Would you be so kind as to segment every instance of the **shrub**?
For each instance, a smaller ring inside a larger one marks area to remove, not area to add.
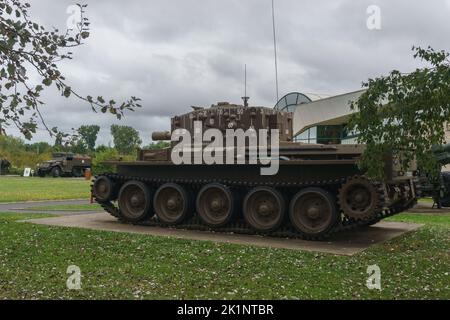
[[[117,160],[120,158],[118,153],[116,149],[112,148],[107,148],[95,153],[95,156],[92,161],[92,170],[94,174],[109,173],[113,173],[115,172],[115,168],[113,166],[104,164],[102,162],[110,160]]]
[[[101,162],[108,161],[120,160],[125,161],[134,161],[137,157],[130,155],[124,155],[126,156],[119,155],[118,151],[114,148],[102,148],[101,151],[97,151],[94,156],[92,162],[92,170],[93,174],[111,173],[115,173],[116,171],[114,166],[104,164]]]

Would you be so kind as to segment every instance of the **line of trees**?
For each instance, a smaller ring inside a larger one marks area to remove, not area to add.
[[[142,140],[137,130],[130,126],[112,125],[110,131],[112,137],[113,145],[97,145],[97,138],[101,128],[97,125],[83,125],[74,131],[74,138],[69,143],[65,143],[62,135],[56,135],[55,141],[53,145],[46,142],[26,143],[23,139],[11,136],[4,135],[0,136],[0,158],[7,158],[12,164],[11,174],[20,174],[26,166],[33,168],[39,163],[51,159],[53,152],[70,152],[78,154],[85,154],[90,155],[93,159],[93,168],[94,172],[100,172],[109,171],[112,169],[101,165],[102,161],[120,158],[127,160],[135,160],[138,148],[153,149],[168,147],[168,143],[153,143],[142,147]]]
[[[84,154],[93,155],[97,152],[105,149],[106,148],[113,148],[121,155],[135,155],[137,150],[142,147],[142,144],[142,140],[138,131],[131,126],[117,125],[112,125],[110,128],[110,132],[112,139],[113,147],[102,145],[97,146],[97,140],[100,129],[99,125],[83,125],[74,131],[73,138],[69,143],[64,143],[62,136],[57,136],[53,147],[54,151],[63,151]],[[153,143],[142,148],[148,149],[165,147],[167,144]]]

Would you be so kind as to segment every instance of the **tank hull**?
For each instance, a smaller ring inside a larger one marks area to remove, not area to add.
[[[338,163],[324,160],[323,162],[311,161],[288,163],[284,164],[281,161],[277,174],[273,176],[265,176],[260,174],[262,166],[258,165],[210,165],[206,166],[200,165],[175,165],[168,163],[134,162],[135,163],[115,163],[117,167],[117,173],[124,176],[148,178],[167,179],[199,179],[222,180],[233,180],[245,182],[272,182],[295,183],[302,181],[323,180],[331,180],[348,176],[362,174],[353,161],[345,160]],[[334,165],[330,167],[331,162]]]

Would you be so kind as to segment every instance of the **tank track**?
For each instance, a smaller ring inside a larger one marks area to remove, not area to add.
[[[322,241],[335,234],[352,230],[358,228],[370,226],[386,218],[397,214],[411,208],[415,205],[415,201],[413,200],[402,206],[392,206],[387,208],[380,204],[381,211],[377,213],[374,218],[366,220],[356,220],[346,217],[341,212],[341,219],[329,232],[320,236],[310,236],[298,233],[294,229],[289,223],[285,223],[279,230],[269,233],[261,233],[251,229],[243,219],[239,219],[231,222],[225,227],[217,228],[213,229],[203,224],[196,215],[188,219],[185,223],[177,225],[169,225],[159,222],[155,216],[145,221],[133,224],[140,225],[176,229],[206,231],[217,233],[234,233],[238,234],[267,236],[281,238],[287,238],[307,240]],[[268,182],[264,183],[258,182],[239,181],[216,179],[200,179],[196,180],[190,179],[157,179],[125,176],[107,173],[94,177],[105,176],[116,182],[122,183],[131,180],[143,182],[156,189],[160,185],[164,183],[176,183],[181,185],[188,186],[192,189],[199,190],[203,185],[211,183],[220,183],[230,187],[245,188],[243,189],[259,186],[266,186],[283,189],[287,189],[307,187],[320,187],[326,189],[333,189],[337,192],[342,184],[350,177],[331,180],[309,181],[291,183],[289,182]],[[93,183],[90,190],[94,200],[101,205],[104,210],[123,223],[128,223],[121,216],[119,208],[111,201],[103,202],[96,199],[92,191]],[[376,184],[380,200],[384,201],[384,190],[380,184]]]

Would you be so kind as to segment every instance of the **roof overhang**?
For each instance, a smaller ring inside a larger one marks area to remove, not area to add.
[[[319,125],[338,125],[347,123],[350,116],[353,112],[350,107],[350,103],[353,101],[357,101],[361,95],[365,92],[365,89],[353,92],[344,94],[323,99],[304,104],[298,106],[294,112],[293,119],[294,135],[297,135],[312,127]]]

